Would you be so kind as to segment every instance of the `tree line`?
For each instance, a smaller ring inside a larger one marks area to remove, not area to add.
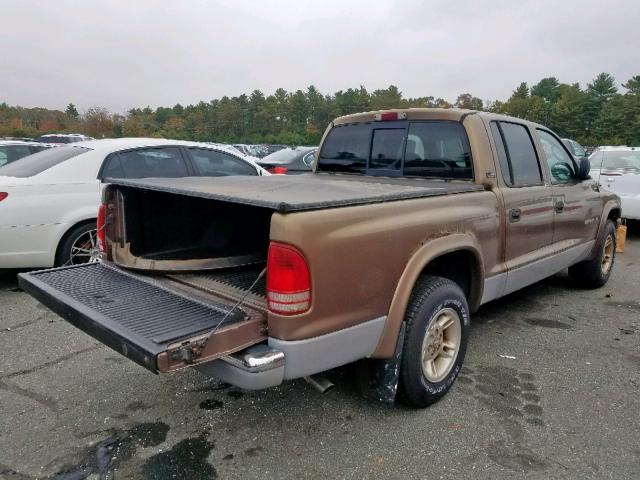
[[[327,124],[335,117],[356,112],[394,108],[421,107],[465,108],[506,114],[544,124],[563,137],[569,137],[589,146],[619,144],[640,145],[640,74],[621,84],[624,91],[620,91],[613,76],[602,72],[583,88],[578,83],[570,84],[561,83],[557,77],[548,77],[531,86],[523,81],[506,100],[485,101],[469,93],[461,93],[454,102],[432,96],[405,98],[396,86],[369,91],[363,86],[341,90],[332,94],[323,94],[313,85],[302,91],[288,92],[281,88],[267,96],[259,90],[235,97],[224,97],[187,106],[133,108],[125,114],[113,113],[102,107],[90,108],[81,114],[71,102],[64,111],[41,108],[27,108],[0,103],[0,136],[33,137],[47,133],[83,133],[97,138],[141,136],[232,143],[274,143],[304,145],[317,144]]]

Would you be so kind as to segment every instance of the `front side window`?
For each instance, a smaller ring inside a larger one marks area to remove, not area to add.
[[[576,169],[574,165],[574,161],[558,139],[550,133],[544,130],[537,129],[538,134],[551,175],[551,180],[553,184],[559,184],[571,182],[576,176]]]
[[[542,175],[539,163],[532,140],[525,125],[507,122],[492,122],[495,126],[492,127],[492,132],[495,140],[496,136],[500,139],[496,142],[503,178],[507,185],[517,187],[538,185],[542,185]],[[501,158],[501,154],[500,149],[504,147],[504,158]]]
[[[225,153],[213,150],[194,148],[189,148],[188,150],[198,172],[202,176],[218,176],[241,175],[258,175],[257,171],[254,167],[243,161]]]
[[[126,178],[138,178],[157,177],[172,178],[189,176],[187,166],[178,148],[174,147],[163,147],[159,148],[142,149],[122,152],[118,153],[123,173]]]

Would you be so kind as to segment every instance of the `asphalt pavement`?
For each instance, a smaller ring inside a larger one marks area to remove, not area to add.
[[[301,380],[257,392],[243,391],[191,371],[155,376],[71,326],[16,287],[15,272],[0,273],[0,407],[0,479],[60,478],[164,479],[343,478],[504,479],[521,478],[640,479],[640,224],[630,228],[626,252],[618,256],[610,282],[599,290],[581,290],[563,273],[485,306],[472,318],[472,334],[462,374],[446,397],[428,409],[413,410],[400,406],[386,407],[360,397],[352,367],[338,369],[327,374],[337,387],[323,396]]]

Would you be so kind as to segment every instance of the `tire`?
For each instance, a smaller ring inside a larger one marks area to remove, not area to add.
[[[437,401],[445,395],[457,377],[465,356],[470,329],[470,320],[467,300],[460,287],[451,280],[434,276],[425,276],[419,280],[412,293],[405,316],[406,327],[404,347],[400,367],[400,376],[398,388],[400,400],[409,406],[423,408]]]
[[[59,244],[56,256],[55,263],[55,267],[85,263],[87,263],[94,260],[97,247],[96,238],[96,226],[95,222],[85,222],[75,226],[67,232]],[[86,251],[80,252],[78,248]]]
[[[608,280],[611,274],[615,260],[617,241],[615,224],[612,220],[608,220],[603,229],[597,244],[597,252],[593,259],[586,260],[574,265],[569,268],[569,274],[574,281],[584,288],[598,288],[604,285]]]

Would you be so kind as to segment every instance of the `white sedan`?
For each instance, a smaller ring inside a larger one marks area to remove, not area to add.
[[[615,147],[601,147],[595,150],[589,158],[591,165],[591,176],[598,181],[605,188],[615,193],[621,197],[622,207],[622,218],[640,220],[640,147],[631,147],[617,146]]]
[[[96,219],[103,181],[109,178],[174,177],[241,175],[270,175],[266,171],[252,161],[225,148],[203,143],[143,138],[124,138],[81,142],[36,153],[0,168],[0,268],[26,268],[47,267],[88,262],[96,253]]]

